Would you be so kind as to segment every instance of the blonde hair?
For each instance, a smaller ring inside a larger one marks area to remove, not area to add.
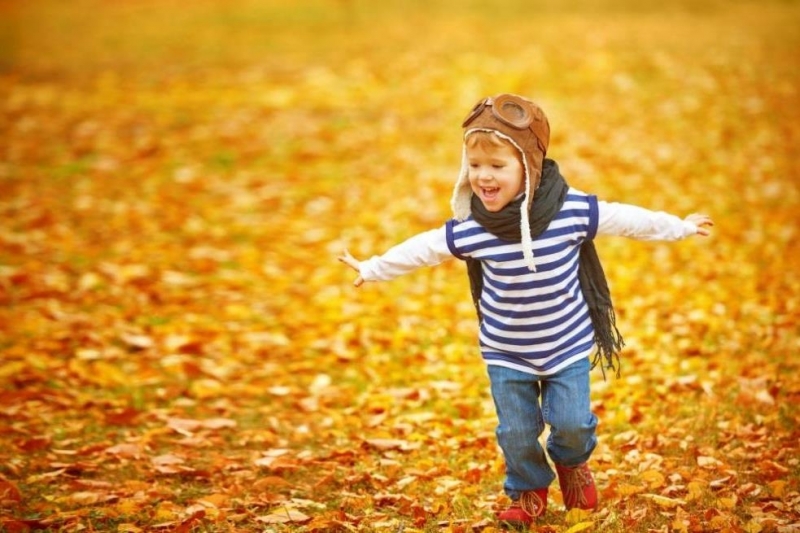
[[[514,144],[502,136],[497,134],[493,131],[483,130],[475,131],[468,135],[465,141],[465,147],[472,149],[480,149],[487,150],[505,147],[511,147],[520,163],[523,164],[523,155]]]
[[[468,136],[465,142],[467,147],[472,148],[481,148],[486,149],[496,147],[511,146],[511,144],[506,140],[500,137],[491,131],[475,131]]]

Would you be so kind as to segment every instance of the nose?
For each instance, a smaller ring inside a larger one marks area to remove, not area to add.
[[[491,168],[487,167],[482,167],[477,170],[476,176],[479,181],[489,181],[494,179],[493,173]]]

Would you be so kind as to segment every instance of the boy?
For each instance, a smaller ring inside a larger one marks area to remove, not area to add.
[[[498,515],[500,521],[515,526],[527,526],[546,511],[548,488],[557,475],[566,508],[594,509],[597,505],[597,491],[587,463],[595,447],[597,418],[591,411],[589,389],[590,353],[595,345],[608,367],[613,368],[623,343],[616,327],[606,280],[592,241],[596,235],[617,235],[643,240],[678,240],[693,235],[709,236],[710,217],[693,213],[684,219],[626,204],[607,203],[568,186],[554,161],[544,158],[549,142],[549,124],[542,110],[530,100],[505,93],[481,100],[465,119],[462,167],[451,201],[454,217],[440,228],[422,233],[367,261],[358,261],[346,251],[338,259],[359,272],[355,285],[368,281],[388,280],[422,266],[432,266],[454,256],[467,262],[473,300],[480,320],[480,349],[487,366],[499,424],[496,433],[507,466],[504,489],[513,504]],[[546,423],[551,427],[546,453],[555,464],[555,474],[538,439]]]

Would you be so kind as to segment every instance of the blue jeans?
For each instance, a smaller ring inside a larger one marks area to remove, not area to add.
[[[548,487],[556,477],[549,463],[539,439],[547,423],[551,431],[546,446],[549,457],[557,464],[571,468],[587,461],[597,444],[595,432],[598,418],[591,412],[589,382],[590,359],[585,358],[565,368],[554,375],[538,376],[499,366],[489,365],[488,369],[493,397],[499,422],[496,432],[498,442],[504,454],[506,469],[505,492],[513,500],[518,499],[520,492]]]

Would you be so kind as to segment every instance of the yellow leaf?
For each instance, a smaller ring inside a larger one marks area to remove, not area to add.
[[[689,521],[684,519],[680,517],[676,517],[673,521],[671,525],[673,531],[684,533],[688,533]]]
[[[101,384],[120,385],[131,385],[131,376],[122,370],[117,366],[111,363],[104,361],[97,361],[93,366],[98,380]]]
[[[663,486],[665,482],[665,476],[661,472],[654,470],[649,470],[641,474],[642,479],[645,481],[650,489],[655,489],[659,488]]]
[[[193,396],[199,399],[207,399],[217,397],[221,395],[225,392],[222,384],[218,381],[213,379],[208,378],[206,379],[200,379],[193,382],[190,387],[190,390]]]
[[[252,316],[253,312],[252,309],[247,306],[238,304],[231,304],[224,307],[224,310],[228,316],[234,319],[246,319]]]
[[[737,506],[738,498],[734,495],[728,497],[723,497],[718,499],[720,506],[726,509],[732,509]]]
[[[573,508],[567,512],[565,519],[566,523],[569,524],[576,525],[587,520],[591,515],[591,511],[578,508]]]
[[[743,526],[743,530],[747,533],[761,533],[763,528],[756,520],[752,520]]]
[[[159,521],[171,520],[180,515],[181,509],[174,503],[165,501],[158,504],[155,513],[154,518]]]
[[[139,511],[140,507],[139,503],[135,502],[131,499],[124,499],[115,505],[116,510],[120,515],[125,516],[132,515]]]
[[[568,529],[565,533],[575,533],[589,529],[594,528],[594,522],[579,522]]]
[[[106,361],[96,361],[89,363],[85,361],[77,359],[72,359],[68,365],[70,370],[82,378],[89,382],[102,386],[126,385],[131,383],[131,377],[116,366]]]
[[[717,515],[710,519],[709,525],[712,530],[720,530],[728,526],[728,522],[729,520],[726,516],[722,515]]]
[[[117,525],[117,533],[139,533],[143,531],[142,529],[133,524],[125,523]]]
[[[701,483],[696,481],[692,481],[687,484],[687,490],[688,492],[687,501],[692,501],[698,499],[702,497],[705,491],[705,487]]]
[[[630,484],[620,484],[617,488],[617,493],[623,496],[629,496],[640,493],[644,490],[642,487]]]
[[[0,380],[17,374],[21,374],[27,365],[23,362],[19,361],[16,361],[0,366]]]
[[[640,497],[647,499],[651,501],[660,507],[667,509],[670,509],[685,505],[687,503],[683,500],[670,498],[654,494],[641,494]]]

